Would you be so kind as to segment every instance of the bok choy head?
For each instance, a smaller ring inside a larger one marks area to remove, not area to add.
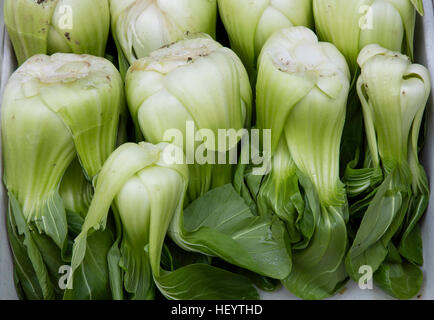
[[[4,13],[5,23],[15,51],[19,64],[23,63],[26,59],[36,54],[52,54],[57,52],[95,55],[104,56],[110,25],[110,17],[108,0],[22,0],[4,0]]]
[[[250,77],[256,79],[257,70],[256,65],[257,59],[266,40],[277,30],[293,26],[304,26],[313,28],[312,0],[240,0],[236,1],[230,0],[219,0],[218,4],[221,17],[230,39],[232,48],[240,57],[249,73]]]
[[[143,142],[139,144],[128,143],[121,146],[109,157],[98,176],[95,193],[80,234],[75,241],[72,260],[72,269],[73,275],[83,262],[88,242],[92,241],[90,234],[97,229],[105,228],[107,217],[110,207],[120,218],[122,226],[122,240],[119,253],[118,267],[122,273],[121,277],[111,277],[112,288],[119,287],[126,292],[129,299],[153,299],[155,292],[155,284],[163,295],[170,299],[238,299],[257,298],[257,292],[247,279],[207,264],[192,264],[176,269],[165,270],[160,264],[163,245],[167,231],[173,217],[181,213],[188,184],[188,167],[185,163],[182,151],[176,146],[163,143],[156,145]]]
[[[390,51],[378,45],[367,45],[361,52],[358,58],[361,74],[357,83],[357,91],[362,104],[367,138],[373,166],[380,168],[383,173],[383,183],[376,189],[373,197],[364,215],[347,258],[347,268],[351,277],[357,280],[360,276],[358,270],[361,265],[369,265],[376,273],[375,281],[386,291],[397,298],[409,298],[415,295],[420,289],[422,274],[418,267],[423,261],[420,231],[417,224],[426,209],[429,195],[428,181],[425,172],[418,159],[419,146],[418,139],[426,104],[431,88],[429,73],[425,67],[411,63],[410,58],[397,52]]]
[[[345,222],[347,218],[347,204],[344,186],[339,179],[339,149],[344,123],[350,76],[345,59],[334,46],[328,43],[319,42],[315,34],[306,27],[293,27],[275,32],[266,43],[260,55],[257,86],[257,117],[259,129],[272,129],[271,150],[271,172],[263,181],[258,194],[258,207],[261,215],[276,214],[286,222],[293,249],[293,269],[288,278],[283,281],[284,285],[297,296],[310,299],[320,299],[334,294],[341,286],[346,277],[343,261],[347,246],[347,236]]]
[[[230,129],[237,131],[250,125],[252,95],[247,74],[239,58],[229,49],[223,47],[207,35],[200,35],[192,39],[183,40],[164,48],[152,52],[150,56],[136,61],[130,68],[126,76],[126,90],[128,105],[139,135],[143,134],[146,140],[155,143],[166,141],[173,142],[185,151],[187,160],[190,165],[190,182],[188,194],[191,201],[214,187],[231,182],[232,166],[228,164],[209,164],[218,162],[217,152],[224,153],[236,147],[241,137],[227,143],[218,140],[219,130]],[[196,158],[199,153],[207,159],[201,163]]]
[[[123,54],[130,64],[139,59],[148,55],[153,51],[163,46],[185,38],[188,34],[201,32],[206,33],[214,37],[216,30],[216,17],[217,9],[216,0],[179,0],[175,1],[167,0],[160,1],[152,0],[110,0],[110,8],[112,20],[112,29],[114,38]]]
[[[188,181],[188,169],[186,165],[169,164],[166,159],[170,159],[169,153],[172,147],[165,144],[153,145],[146,143],[137,144],[127,143],[118,148],[108,159],[98,177],[95,193],[83,226],[82,231],[75,241],[72,264],[73,271],[80,265],[86,250],[86,241],[88,234],[92,229],[105,228],[105,224],[110,207],[113,203],[122,223],[123,237],[121,248],[121,256],[120,265],[124,271],[124,287],[133,299],[152,299],[154,294],[153,272],[157,277],[160,273],[160,256],[167,229],[172,218],[177,210],[181,210]]]
[[[18,285],[26,298],[44,299],[59,298],[63,293],[58,287],[59,268],[69,260],[67,248],[69,230],[78,229],[80,221],[87,211],[87,206],[92,194],[90,180],[96,176],[107,158],[115,148],[120,112],[124,105],[123,85],[118,71],[108,60],[94,56],[57,53],[51,56],[37,55],[27,60],[9,79],[4,92],[1,114],[2,149],[4,164],[4,183],[8,191],[9,200],[8,223],[11,244],[16,265],[25,267],[25,273],[16,267]],[[71,212],[77,214],[72,227],[69,220]]]
[[[423,15],[423,7],[422,0],[313,0],[313,9],[316,29],[320,39],[333,43],[343,54],[347,59],[351,72],[355,74],[357,67],[357,58],[360,51],[363,47],[369,44],[378,44],[390,50],[403,52],[413,58],[413,45],[416,14],[415,7],[419,13]]]
[[[87,55],[55,54],[50,57],[43,55],[36,55],[25,62],[11,77],[5,89],[2,106],[2,135],[4,166],[4,181],[10,195],[14,196],[22,208],[22,213],[28,222],[34,222],[39,230],[47,233],[55,238],[59,245],[62,239],[55,230],[55,221],[64,219],[63,207],[56,206],[60,181],[72,160],[77,156],[82,168],[88,179],[92,179],[99,171],[107,158],[115,147],[120,111],[124,103],[122,83],[119,73],[111,63],[105,59]],[[57,208],[60,212],[55,212],[52,208]]]

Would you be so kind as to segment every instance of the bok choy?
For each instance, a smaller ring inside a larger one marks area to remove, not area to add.
[[[162,251],[166,233],[172,218],[183,209],[183,202],[188,183],[188,167],[171,154],[177,147],[163,143],[156,145],[145,143],[136,144],[128,143],[119,147],[109,158],[98,176],[95,193],[81,232],[75,240],[72,262],[73,276],[85,256],[87,238],[93,232],[105,228],[109,207],[113,206],[115,214],[119,215],[122,226],[122,241],[120,245],[120,253],[119,266],[123,272],[121,277],[111,279],[112,283],[123,282],[119,285],[112,285],[112,288],[124,288],[128,299],[153,299],[156,286],[164,296],[170,299],[247,299],[257,298],[257,293],[253,286],[243,277],[206,264],[192,264],[172,271],[163,269],[160,264]]]
[[[25,295],[42,298],[53,298],[58,296],[56,280],[59,276],[58,267],[68,260],[68,225],[65,204],[74,202],[67,199],[68,188],[59,190],[61,181],[74,158],[78,157],[81,168],[76,170],[90,180],[96,176],[107,158],[115,148],[120,113],[124,105],[124,97],[121,79],[119,73],[112,64],[105,59],[87,55],[55,54],[50,57],[43,55],[37,55],[27,60],[11,77],[5,89],[1,113],[2,146],[4,163],[4,181],[9,197],[9,220],[10,234],[14,234],[12,247],[16,264],[16,272],[20,274],[19,266],[26,265],[26,269],[33,277],[22,273],[16,280],[22,284],[26,282]],[[64,205],[60,193],[66,196]],[[74,206],[67,206],[74,211]]]
[[[359,177],[360,185],[357,195],[362,203],[369,203],[362,219],[353,243],[346,259],[346,264],[349,275],[357,281],[360,277],[359,270],[361,266],[370,266],[375,273],[373,278],[379,286],[394,297],[401,298],[411,298],[419,292],[422,279],[422,273],[419,267],[423,262],[421,236],[418,222],[425,211],[428,203],[429,189],[426,174],[418,159],[419,146],[418,139],[426,104],[431,88],[429,73],[425,67],[411,63],[410,58],[397,52],[390,51],[378,45],[368,45],[361,52],[357,60],[362,71],[357,83],[357,91],[362,104],[371,161],[368,167],[353,170],[351,183],[356,183]],[[381,184],[372,191],[364,187],[363,180],[367,170],[378,170],[382,176]]]
[[[153,51],[161,47],[182,39],[191,34],[202,32],[214,37],[216,32],[216,23],[217,7],[216,0],[162,0],[158,1],[152,0],[110,0],[110,7],[112,22],[112,30],[113,36],[117,44],[120,55],[120,65],[131,64],[138,59],[148,56]]]
[[[266,40],[277,30],[293,26],[305,26],[313,29],[312,0],[240,0],[236,1],[230,0],[218,0],[218,4],[221,18],[228,33],[233,50],[239,55],[249,73],[253,83],[256,79],[257,71],[257,59]]]
[[[198,163],[196,155],[200,152],[208,159],[218,160],[217,152],[224,153],[236,147],[241,137],[224,145],[217,141],[218,131],[224,129],[238,130],[250,126],[252,95],[247,74],[239,58],[229,49],[223,47],[207,35],[199,35],[192,39],[183,40],[164,48],[152,52],[150,56],[136,61],[130,68],[126,76],[126,92],[129,109],[135,124],[138,137],[142,136],[151,143],[168,142],[174,141],[185,153],[189,164],[190,176],[188,195],[190,201],[196,199],[211,189],[231,182],[233,171],[233,165],[223,164]],[[216,138],[205,142],[210,133]],[[193,127],[189,131],[188,123]]]
[[[357,68],[357,58],[360,51],[363,47],[369,44],[377,44],[394,51],[399,51],[405,53],[413,59],[413,49],[415,22],[416,19],[415,8],[422,16],[424,12],[422,0],[313,0],[313,9],[316,29],[319,39],[333,43],[347,59],[351,72],[355,75]]]
[[[290,275],[282,283],[295,295],[307,299],[321,299],[334,294],[341,288],[347,277],[344,264],[344,259],[348,245],[346,225],[348,212],[345,188],[339,177],[339,151],[342,132],[345,120],[346,105],[350,82],[350,74],[345,59],[331,43],[319,42],[315,34],[307,27],[293,27],[275,32],[266,43],[260,55],[257,86],[257,126],[261,129],[272,129],[270,164],[270,173],[265,176],[258,187],[250,189],[257,201],[258,211],[263,216],[276,215],[286,222],[292,250],[293,266]],[[269,152],[265,146],[263,152]]]
[[[52,54],[57,52],[83,54],[89,54],[104,57],[110,24],[110,17],[108,0],[8,0],[4,1],[4,13],[5,23],[15,51],[19,65],[34,54]]]

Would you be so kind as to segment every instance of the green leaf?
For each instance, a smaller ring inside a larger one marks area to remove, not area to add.
[[[87,242],[86,255],[80,267],[74,272],[73,285],[72,289],[65,289],[64,300],[104,300],[112,298],[109,280],[109,273],[107,261],[107,255],[113,243],[113,236],[109,228],[107,228],[103,231],[95,232],[87,238]]]
[[[419,221],[425,212],[428,206],[430,193],[427,178],[423,167],[419,165],[417,173],[413,173],[413,175],[417,174],[417,187],[411,198],[403,233],[402,234],[399,245],[399,250],[401,255],[414,264],[419,265],[423,265],[423,251],[421,233],[418,225]]]
[[[358,218],[363,217],[364,214],[367,209],[371,203],[374,197],[377,192],[378,188],[377,188],[366,194],[365,193],[364,197],[353,203],[351,205],[349,209],[350,213],[351,218]]]
[[[40,232],[45,234],[50,237],[62,252],[65,257],[67,246],[67,236],[68,228],[66,214],[62,199],[57,190],[53,195],[42,204],[41,209],[41,213],[37,215],[42,218],[39,220],[34,220],[35,224]]]
[[[173,261],[172,255],[166,243],[164,243],[163,246],[160,258],[160,267],[161,265],[163,269],[172,271],[174,270]]]
[[[79,214],[75,212],[68,210],[66,211],[67,219],[69,236],[73,238],[74,237],[78,235],[81,231],[81,229],[83,222],[83,217]]]
[[[118,53],[118,60],[120,73],[122,77],[122,79],[125,79],[125,76],[130,66],[128,61],[123,53],[123,52],[120,47],[116,44],[117,49]]]
[[[408,171],[403,167],[395,166],[378,189],[378,190],[363,218],[351,248],[348,253],[346,260],[346,268],[351,278],[357,281],[361,275],[358,271],[361,266],[366,265],[370,266],[375,273],[388,254],[388,244],[399,229],[404,218],[408,207],[410,191],[408,187],[409,183],[408,179],[409,175]]]
[[[421,288],[423,278],[423,274],[419,267],[407,262],[400,264],[384,262],[374,274],[374,281],[377,286],[392,296],[398,299],[410,299],[417,295]]]
[[[123,300],[124,296],[123,291],[123,275],[121,271],[120,266],[121,253],[119,247],[119,242],[120,238],[118,238],[113,244],[107,255],[109,274],[110,282],[110,286],[112,294],[114,300]]]
[[[305,237],[301,233],[298,223],[302,218],[305,208],[304,197],[300,190],[298,178],[296,174],[296,167],[292,161],[292,168],[288,167],[284,175],[280,173],[276,174],[274,170],[264,179],[260,189],[257,201],[258,208],[261,216],[271,216],[275,214],[286,223],[291,243],[296,243],[301,241]]]
[[[42,299],[55,299],[55,294],[54,287],[49,275],[42,256],[36,244],[33,239],[31,232],[28,225],[25,220],[18,202],[12,193],[8,191],[9,201],[9,207],[8,214],[11,227],[12,225],[17,227],[10,230],[16,235],[11,239],[15,239],[12,243],[12,249],[18,249],[14,255],[16,272],[26,296],[36,298],[42,293]]]
[[[24,237],[19,234],[11,212],[11,207],[9,207],[7,219],[8,236],[12,251],[14,264],[14,279],[17,292],[21,299],[36,300],[41,300],[44,298],[43,293],[31,261],[27,253],[27,249],[23,242]]]
[[[120,265],[124,273],[123,277],[125,290],[130,294],[130,299],[135,300],[152,300],[155,294],[151,267],[148,253],[143,247],[142,250],[138,250],[132,247],[124,240],[121,245],[121,256]]]
[[[211,257],[198,253],[183,250],[175,244],[171,242],[166,245],[165,246],[167,254],[171,256],[170,257],[172,267],[165,270],[175,270],[191,264],[201,263],[202,264],[211,264]]]
[[[285,231],[282,223],[276,219],[254,216],[242,198],[236,192],[231,185],[226,185],[210,191],[200,198],[191,203],[184,214],[180,213],[173,221],[169,231],[173,240],[184,249],[218,257],[228,262],[266,276],[283,280],[289,273],[291,268],[291,261],[288,254],[284,238]]]
[[[261,290],[268,292],[273,292],[277,290],[281,285],[281,282],[277,280],[254,273],[247,270],[244,271],[247,273],[241,272],[239,273],[245,276],[257,287]]]
[[[112,298],[109,280],[110,280],[107,260],[107,256],[111,249],[114,239],[111,224],[103,231],[99,231],[94,233],[88,237],[85,257],[82,263],[74,275],[72,289],[65,289],[63,297],[64,300],[104,300]],[[71,231],[71,236],[74,237],[81,232],[81,228],[84,220],[79,213],[68,211],[67,213],[69,226]]]
[[[415,8],[422,17],[424,14],[424,9],[423,0],[411,0],[412,3]]]
[[[19,279],[18,276],[16,269],[15,268],[13,274],[15,287],[17,294],[18,298],[21,300],[25,300],[26,298],[25,294]],[[30,298],[27,300],[35,300],[38,298]]]
[[[225,262],[217,258],[217,265],[214,260],[212,265],[222,268],[231,272],[239,274],[247,278],[258,288],[263,291],[270,292],[274,291],[281,286],[281,281],[279,280],[260,275],[254,272],[232,265]]]
[[[48,273],[50,280],[53,285],[53,289],[55,292],[56,299],[61,299],[63,292],[59,285],[59,281],[62,274],[58,274],[61,267],[66,265],[70,262],[62,258],[61,252],[55,243],[47,236],[43,234],[40,234],[34,231],[31,231],[32,237],[34,242],[38,249],[41,254],[43,261]]]
[[[109,251],[107,255],[108,266],[110,282],[110,286],[112,294],[114,300],[124,300],[123,279],[123,272],[121,271],[120,264],[121,256],[120,245],[122,238],[122,228],[120,219],[119,214],[114,205],[112,209],[114,213],[114,220],[116,228],[116,239]]]
[[[206,264],[193,264],[181,268],[172,272],[162,272],[160,276],[154,278],[157,286],[162,294],[167,298],[173,300],[258,300],[259,296],[256,290],[247,278]]]
[[[341,173],[344,173],[348,165],[355,160],[354,156],[358,154],[363,147],[363,134],[364,130],[363,123],[363,115],[359,100],[353,82],[351,87],[348,100],[346,112],[346,119],[343,131],[340,152],[340,169]],[[358,70],[353,78],[353,81],[357,78]]]
[[[414,264],[419,266],[423,265],[423,246],[422,242],[421,231],[419,225],[415,225],[408,234],[406,233],[405,237],[401,238],[401,241],[399,245],[399,251],[402,256],[410,262]]]
[[[363,196],[370,193],[373,190],[382,182],[383,178],[382,171],[380,167],[370,168],[363,168],[359,169],[353,167],[354,163],[352,162],[347,165],[344,177],[344,181],[347,187],[347,191],[348,197],[353,198],[361,195]]]
[[[231,185],[226,185],[222,187],[214,189],[199,199],[191,203],[184,211],[184,227],[187,232],[193,232],[197,231],[202,227],[211,227],[220,231],[224,231],[231,228],[233,225],[243,221],[247,218],[251,218],[252,216],[248,208],[244,202],[234,190]]]
[[[259,214],[256,202],[257,202],[257,199],[263,178],[264,177],[260,175],[256,175],[252,174],[253,166],[244,164],[241,162],[239,162],[236,169],[233,181],[233,185],[235,190],[244,200],[251,210],[254,215],[258,215]],[[242,151],[241,158],[243,158],[243,152],[245,153],[247,149],[242,147],[241,153]]]
[[[346,253],[348,241],[344,217],[343,208],[335,207],[322,207],[315,229],[313,236],[305,249],[297,250],[293,250],[293,268],[289,276],[283,282],[284,286],[295,295],[304,299],[314,300],[323,299],[333,295],[340,290],[347,280],[347,275],[345,270],[344,259]]]

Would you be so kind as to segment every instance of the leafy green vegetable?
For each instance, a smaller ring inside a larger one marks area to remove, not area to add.
[[[263,178],[256,200],[260,215],[265,216],[275,214],[286,222],[290,240],[293,250],[293,267],[289,277],[282,282],[290,291],[300,297],[310,299],[321,299],[334,294],[340,289],[347,277],[343,262],[347,247],[346,223],[348,219],[348,210],[344,185],[339,179],[339,150],[342,131],[345,120],[345,110],[350,83],[350,75],[345,59],[332,44],[319,42],[313,32],[304,27],[293,27],[275,32],[266,43],[259,59],[259,71],[256,91],[257,95],[257,126],[261,129],[272,129],[271,154],[269,165],[272,171]],[[264,147],[264,153],[270,152]]]
[[[112,299],[112,292],[110,288],[108,264],[107,261],[107,256],[113,244],[113,237],[112,228],[108,228],[103,232],[99,232],[91,235],[87,244],[86,255],[82,264],[77,272],[71,289],[66,288],[63,298],[67,300],[103,300]],[[84,220],[75,213],[70,213],[76,215],[76,219],[80,221],[80,230]],[[80,231],[77,233],[74,232],[70,235],[73,237],[77,236]]]
[[[359,72],[357,58],[361,49],[368,44],[378,44],[391,50],[404,52],[413,59],[413,47],[416,16],[414,5],[422,16],[423,14],[422,0],[350,0],[313,0],[313,9],[316,31],[319,39],[330,42],[335,45],[347,60],[353,79],[347,107],[347,113],[342,142],[341,157],[341,172],[343,173],[351,161],[364,159],[355,159],[354,155],[358,153],[363,154],[364,148],[363,123],[363,116],[355,85]],[[370,188],[376,188],[374,183]],[[368,202],[369,198],[364,200]]]
[[[44,298],[56,298],[60,296],[56,280],[61,260],[65,265],[69,261],[67,209],[83,214],[85,210],[84,194],[73,194],[74,190],[83,188],[84,176],[90,180],[98,173],[105,160],[115,148],[120,113],[124,105],[122,83],[118,72],[111,63],[102,58],[84,55],[56,54],[51,56],[37,55],[28,60],[10,78],[4,93],[1,113],[2,129],[2,146],[4,162],[4,181],[11,202],[10,211],[10,233],[15,235],[15,242],[23,241],[22,245],[13,246],[23,254],[27,254],[34,267],[37,279]],[[67,170],[77,156],[81,167],[76,163],[71,171]],[[63,178],[74,182],[60,187]],[[18,260],[29,261],[16,253],[15,258],[18,266]],[[22,287],[26,295],[34,295],[26,290]],[[70,176],[76,175],[76,183]],[[52,279],[48,279],[47,268],[49,268],[49,274]],[[23,284],[25,279],[17,277]],[[24,245],[26,252],[22,251]],[[54,265],[52,259],[57,261]]]
[[[90,54],[98,56],[104,56],[110,25],[110,16],[108,0],[44,0],[40,1],[28,0],[4,0],[4,12],[5,24],[12,41],[16,56],[20,65],[27,59],[36,54],[52,54],[57,52],[81,54]]]
[[[225,270],[213,267],[206,264],[192,264],[181,268],[173,272],[163,272],[156,283],[159,289],[166,298],[173,300],[214,300],[225,299],[248,300],[258,300],[259,296],[255,289],[245,277],[229,272]]]
[[[305,26],[313,29],[312,1],[308,0],[293,0],[281,1],[257,0],[218,0],[218,4],[221,18],[228,33],[233,50],[239,55],[250,75],[252,82],[256,82],[257,68],[257,59],[266,40],[277,30],[294,26]]]
[[[59,194],[62,199],[65,210],[80,215],[81,219],[85,217],[93,195],[93,188],[91,183],[87,180],[79,163],[78,159],[73,160],[63,177],[59,189]],[[80,220],[78,224],[83,223]]]
[[[357,62],[357,58],[361,49],[368,44],[377,44],[390,50],[404,52],[413,59],[413,47],[415,23],[416,19],[414,6],[418,9],[419,13],[423,15],[423,8],[422,1],[418,0],[414,1],[406,0],[358,0],[354,1],[342,0],[313,0],[313,8],[316,30],[320,39],[333,43],[347,59],[351,71],[354,77],[358,68]]]
[[[421,287],[423,278],[423,274],[419,267],[406,261],[390,262],[386,260],[374,274],[374,281],[380,288],[392,296],[398,299],[410,299],[417,295]]]
[[[357,281],[361,275],[357,272],[362,265],[369,265],[374,272],[378,270],[374,278],[380,286],[395,297],[409,298],[419,292],[422,274],[415,269],[423,262],[420,232],[417,224],[426,209],[429,192],[427,177],[418,159],[418,141],[420,128],[427,100],[430,93],[430,80],[428,70],[420,65],[412,64],[407,56],[386,49],[377,45],[368,45],[361,52],[358,59],[361,70],[361,75],[357,83],[358,94],[362,103],[370,155],[370,161],[366,163],[368,168],[355,169],[349,177],[362,177],[365,172],[378,172],[377,177],[385,177],[376,189],[359,190],[362,198],[371,199],[369,204],[357,209],[363,211],[367,207],[351,248],[346,259],[346,268],[351,277]],[[396,247],[397,257],[392,265],[387,259],[391,253],[390,249]]]
[[[219,131],[224,129],[237,131],[250,125],[252,95],[247,74],[239,58],[231,51],[205,35],[199,35],[192,39],[184,40],[155,51],[148,57],[136,61],[130,68],[126,77],[126,91],[129,108],[139,135],[143,134],[146,140],[152,143],[169,142],[176,144],[184,151],[190,171],[190,180],[187,203],[197,198],[213,188],[232,182],[234,165],[226,164],[212,164],[210,159],[217,163],[221,154],[225,155],[238,146],[241,137],[237,136],[234,141],[219,140]],[[197,158],[198,153],[205,156],[203,165]],[[189,123],[195,132],[190,132]],[[208,138],[213,135],[214,139]]]
[[[75,240],[71,265],[73,274],[69,283],[73,282],[84,261],[88,243],[92,236],[104,230],[110,205],[114,206],[122,224],[123,236],[120,244],[119,265],[121,269],[124,288],[129,299],[153,299],[155,289],[154,282],[164,296],[173,299],[207,299],[212,298],[217,299],[244,299],[257,297],[256,291],[247,279],[235,274],[204,264],[193,264],[171,271],[164,271],[160,265],[165,235],[173,216],[177,215],[183,208],[183,203],[188,183],[188,167],[184,164],[172,163],[171,153],[177,146],[165,144],[154,145],[147,143],[134,144],[128,143],[121,146],[109,157],[98,176],[95,193],[81,232]],[[111,274],[118,277],[111,282],[117,284],[120,277],[115,274],[113,266],[114,257],[110,262]],[[225,289],[238,285],[238,289],[231,293]],[[185,290],[186,285],[195,287]],[[218,278],[218,282],[208,280]],[[120,298],[119,292],[115,297]],[[112,256],[117,253],[112,251]]]
[[[138,59],[148,56],[153,51],[171,43],[185,38],[189,34],[203,32],[215,37],[216,29],[216,21],[217,7],[216,0],[190,0],[164,1],[134,0],[110,0],[110,8],[112,23],[112,32],[118,48],[122,55],[131,65]]]
[[[8,233],[13,255],[15,267],[14,272],[15,283],[21,297],[32,300],[49,299],[55,299],[55,294],[54,285],[50,279],[49,275],[41,254],[38,249],[33,239],[32,234],[23,216],[18,203],[13,194],[9,193],[8,226]],[[60,255],[57,249],[56,256]]]
[[[288,276],[291,269],[291,261],[286,248],[285,241],[286,234],[282,223],[276,219],[265,217],[254,216],[244,201],[236,192],[230,184],[212,190],[193,202],[185,209],[184,213],[180,212],[176,213],[169,228],[169,235],[180,247],[186,250],[218,257],[230,263],[263,275],[278,279],[283,279]]]

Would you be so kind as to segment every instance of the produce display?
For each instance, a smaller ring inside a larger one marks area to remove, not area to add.
[[[13,254],[15,287],[20,299],[111,300],[258,300],[262,291],[273,292],[284,288],[300,299],[319,300],[344,292],[351,280],[362,286],[369,282],[395,299],[410,299],[418,295],[424,282],[423,247],[420,222],[429,204],[429,181],[418,156],[425,142],[426,106],[432,88],[428,69],[414,61],[415,20],[424,10],[421,0],[18,0],[4,0],[4,20],[19,66],[9,79],[2,98],[1,117],[3,180],[8,196],[7,226],[9,243]]]

